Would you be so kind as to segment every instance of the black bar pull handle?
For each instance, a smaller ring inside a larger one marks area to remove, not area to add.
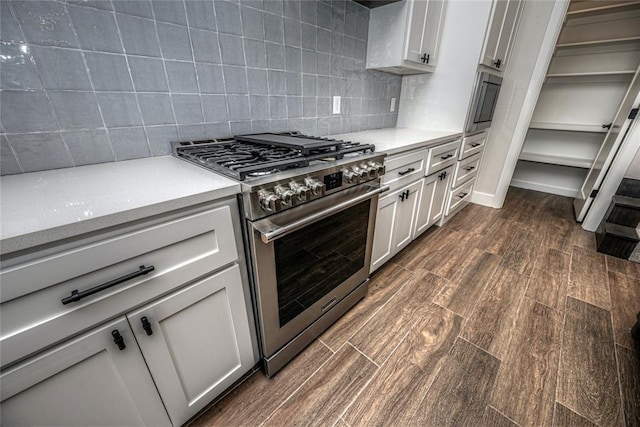
[[[454,156],[452,155],[454,154],[447,154],[449,155],[441,156],[442,161],[443,160],[446,160]]]
[[[407,174],[415,171],[415,168],[409,168],[405,171],[401,171],[397,173],[401,176],[403,176]]]
[[[475,169],[475,166],[471,166],[463,169],[466,171],[471,171]]]
[[[142,326],[144,330],[148,336],[152,335],[153,333],[150,322],[146,316],[144,316],[139,320],[141,320]]]
[[[139,270],[95,287],[80,292],[77,290],[73,290],[70,296],[66,297],[61,300],[64,305],[74,302],[76,302],[84,298],[107,289],[114,286],[143,275],[147,274],[155,269],[153,265],[148,267],[140,266]]]
[[[465,192],[461,193],[457,196],[462,199],[463,198],[466,196],[467,196],[468,193]]]
[[[603,124],[602,127],[604,129],[611,129],[612,125],[612,123],[608,123],[610,124]]]
[[[481,143],[472,143],[469,145],[473,148],[477,147],[481,145]]]
[[[402,192],[399,196],[402,202],[403,200],[404,202],[406,195],[405,197],[405,192]]]
[[[408,200],[409,199],[410,191],[408,190],[406,190],[405,200]]]
[[[494,63],[494,66],[495,64],[496,68],[500,68],[501,64],[502,64],[502,60],[501,59],[497,59]]]
[[[114,342],[118,347],[120,351],[124,350],[126,347],[126,343],[125,345],[124,339],[117,329],[116,329],[111,332],[111,334]]]

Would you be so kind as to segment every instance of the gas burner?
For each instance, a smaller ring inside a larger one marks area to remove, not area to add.
[[[369,152],[374,153],[374,146],[356,143],[303,135],[296,132],[289,133],[244,135],[226,139],[178,142],[172,143],[174,155],[241,181],[251,178],[262,177],[293,169],[309,166],[310,162],[317,161],[330,161],[342,159],[346,155],[352,156]]]

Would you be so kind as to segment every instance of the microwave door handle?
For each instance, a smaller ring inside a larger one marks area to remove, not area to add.
[[[261,234],[261,240],[266,244],[270,243],[321,219],[328,217],[343,210],[367,200],[389,190],[389,185],[384,185],[377,187],[372,187],[374,189],[354,198],[345,201],[320,211],[316,212],[283,226],[278,226],[269,230],[265,230],[256,223],[252,224],[254,228]]]

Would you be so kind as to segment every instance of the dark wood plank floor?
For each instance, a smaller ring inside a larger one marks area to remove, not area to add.
[[[373,275],[367,296],[271,380],[258,371],[193,421],[192,426],[322,425],[331,426],[413,425],[524,426],[640,426],[640,349],[629,335],[640,307],[640,265],[596,253],[594,235],[581,229],[572,219],[572,199],[512,188],[501,211],[470,204],[443,227],[430,229]]]

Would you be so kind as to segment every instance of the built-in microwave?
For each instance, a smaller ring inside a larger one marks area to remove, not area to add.
[[[465,132],[471,132],[489,128],[491,125],[495,108],[499,94],[502,82],[502,77],[486,72],[479,72],[469,111],[465,128]]]

